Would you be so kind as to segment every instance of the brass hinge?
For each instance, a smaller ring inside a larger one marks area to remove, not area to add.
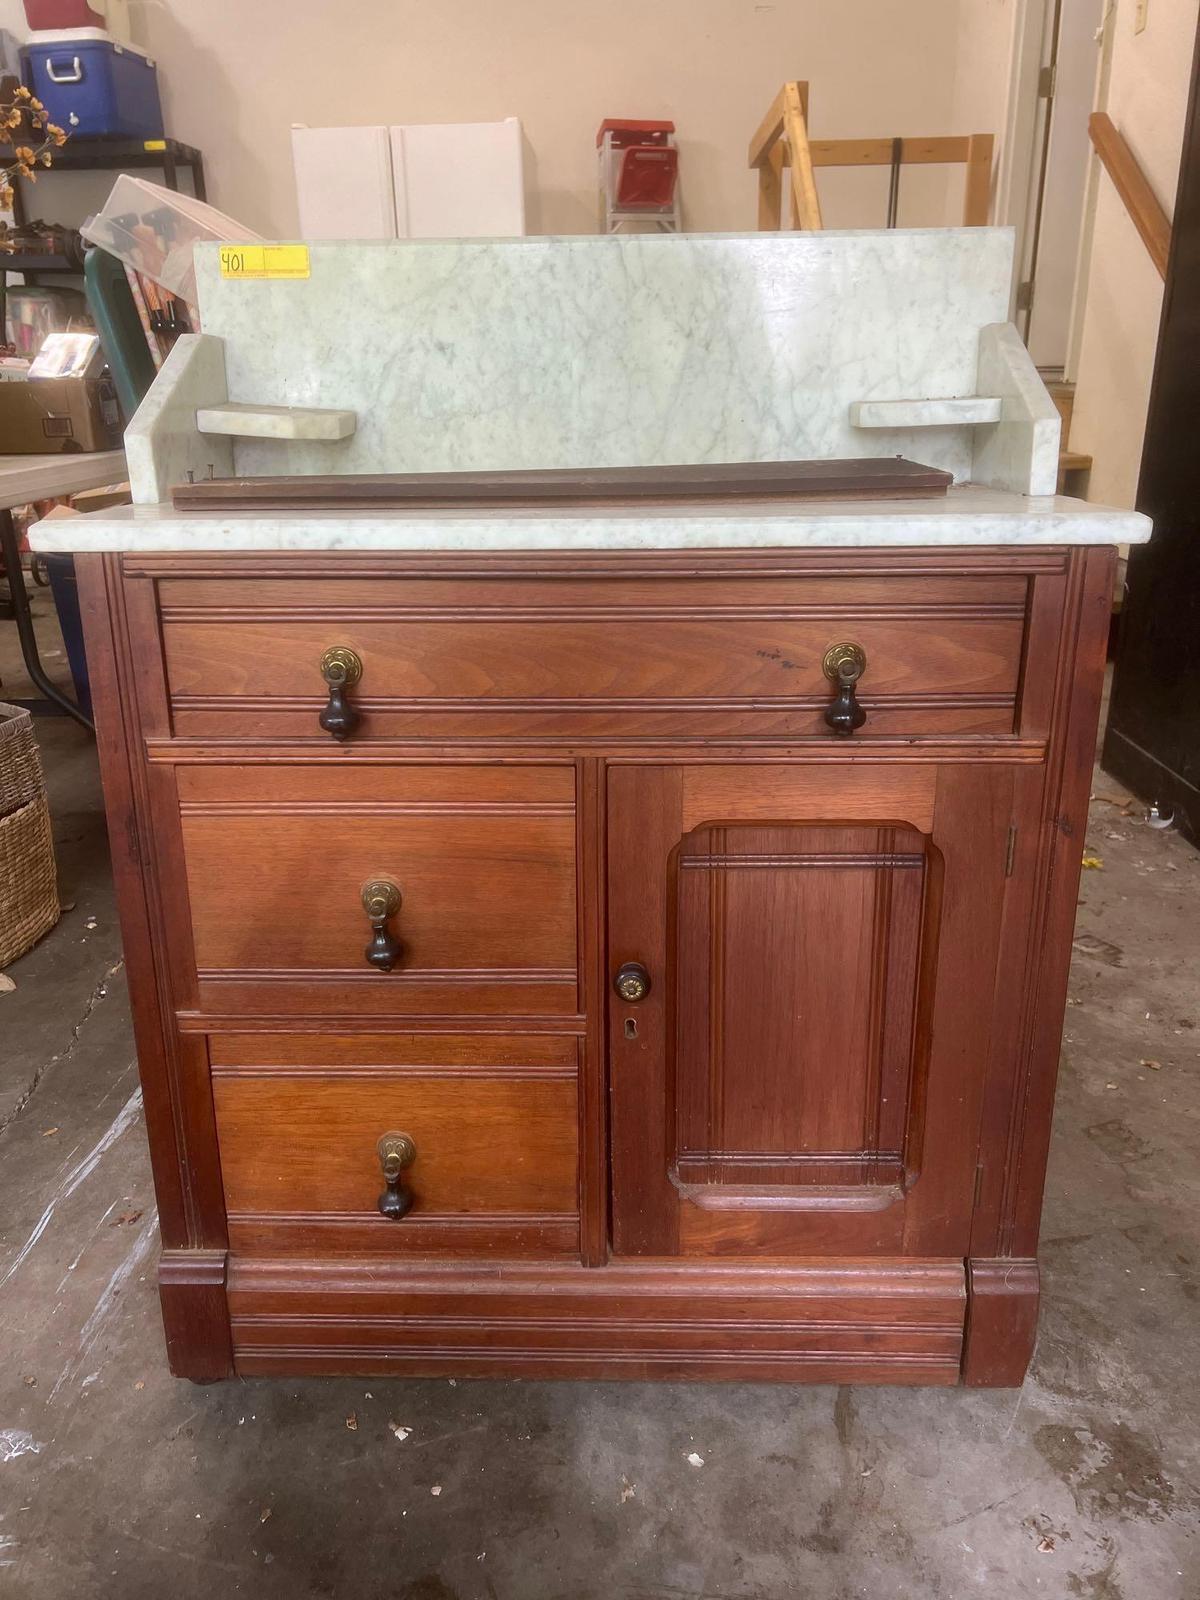
[[[976,1166],[975,1177],[973,1203],[973,1209],[977,1210],[979,1206],[983,1179],[983,1166],[981,1162]]]
[[[1013,876],[1018,828],[1015,823],[1010,825],[1007,838],[1005,861],[1005,878]]]
[[[1048,100],[1053,98],[1056,87],[1056,80],[1057,68],[1055,63],[1040,68],[1038,83],[1038,98]]]
[[[1031,279],[1019,284],[1016,293],[1016,310],[1021,311],[1027,311],[1031,309],[1033,294],[1033,284]]]

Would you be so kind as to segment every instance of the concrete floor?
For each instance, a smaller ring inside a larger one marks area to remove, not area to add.
[[[1015,1392],[440,1381],[251,1381],[196,1388],[166,1375],[154,1286],[155,1216],[91,742],[72,723],[38,722],[52,795],[65,897],[75,903],[55,932],[10,971],[18,988],[0,996],[0,1589],[23,1600],[350,1596],[362,1600],[827,1600],[1037,1595],[1105,1600],[1194,1600],[1200,1593],[1200,983],[1200,858],[1098,774],[1088,846],[1104,864],[1085,873],[1042,1252],[1045,1294],[1037,1359],[1023,1391]],[[11,628],[0,625],[0,667],[8,694],[24,692],[11,667]]]

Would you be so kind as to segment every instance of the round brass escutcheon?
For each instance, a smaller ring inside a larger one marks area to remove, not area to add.
[[[644,965],[632,961],[621,966],[614,979],[614,988],[619,997],[629,1003],[636,1003],[645,998],[651,987],[650,974]]]
[[[411,1165],[416,1157],[416,1148],[414,1140],[407,1133],[389,1132],[380,1137],[377,1143],[377,1151],[381,1167],[386,1177]]]
[[[839,670],[843,662],[852,662],[856,670],[854,676],[855,680],[864,673],[867,662],[866,653],[859,644],[852,642],[841,642],[830,646],[825,652],[822,662],[822,670],[827,679],[835,683],[839,681]]]
[[[352,648],[335,645],[324,652],[320,661],[321,674],[327,684],[338,687],[347,687],[359,683],[363,671],[361,658]]]
[[[390,879],[381,878],[377,880],[370,880],[363,884],[361,891],[361,899],[364,911],[372,922],[385,922],[399,911],[402,903],[402,893],[398,885]]]

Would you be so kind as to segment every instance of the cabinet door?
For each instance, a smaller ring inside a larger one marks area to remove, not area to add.
[[[981,1088],[988,1051],[1012,801],[1012,771],[998,764],[869,763],[859,758],[811,763],[616,767],[608,775],[608,913],[610,981],[627,962],[644,965],[651,986],[639,1001],[609,989],[614,1249],[629,1255],[966,1255],[968,1243]]]

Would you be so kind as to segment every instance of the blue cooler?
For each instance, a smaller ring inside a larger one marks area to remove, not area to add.
[[[34,34],[21,50],[25,83],[44,105],[50,120],[76,136],[162,137],[163,122],[155,62],[140,49],[116,42],[103,29],[82,29]]]

